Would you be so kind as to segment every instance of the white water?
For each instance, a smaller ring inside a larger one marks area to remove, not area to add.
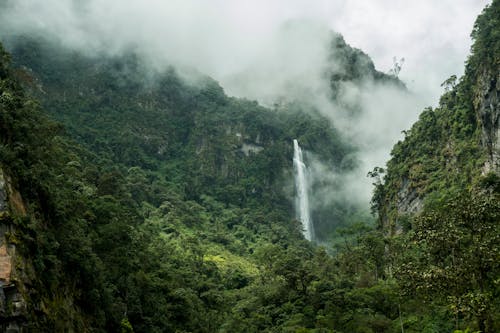
[[[294,153],[293,162],[295,173],[296,201],[296,216],[301,221],[303,228],[303,235],[307,240],[312,241],[314,237],[314,230],[310,216],[308,192],[307,171],[306,167],[303,161],[302,152],[297,140],[293,139],[294,149]]]

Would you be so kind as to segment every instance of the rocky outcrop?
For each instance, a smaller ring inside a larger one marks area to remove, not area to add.
[[[12,269],[12,256],[10,255],[6,245],[5,243],[0,246],[0,284],[5,285],[11,284],[10,283],[10,281]]]
[[[256,154],[263,150],[264,148],[264,147],[249,143],[243,143],[241,149],[240,149],[244,154],[244,155],[248,157],[252,153]]]
[[[13,237],[15,230],[11,216],[12,212],[25,214],[26,212],[22,199],[18,191],[12,189],[12,185],[9,179],[0,167],[0,332],[7,332],[11,333],[24,332],[24,328],[27,322],[26,317],[26,303],[25,299],[20,291],[21,289],[16,276],[16,263],[21,260],[16,254],[16,246]]]
[[[3,174],[2,169],[0,169],[0,214],[3,212],[5,212],[7,208],[7,202],[6,183],[5,178]]]
[[[494,172],[500,175],[500,79],[500,72],[488,70],[481,70],[477,76],[476,82],[473,89],[474,93],[473,98],[474,111],[476,115],[480,129],[481,146],[484,147],[486,153],[484,166],[481,171],[483,175]],[[419,196],[418,191],[411,186],[411,181],[405,178],[402,182],[397,194],[397,212],[399,216],[419,213],[423,207],[423,197]],[[451,143],[447,143],[446,150],[450,152],[447,161],[447,166],[457,164],[457,158],[455,154],[455,150]]]
[[[494,172],[500,175],[500,129],[499,125],[500,119],[500,72],[492,73],[485,71],[478,78],[477,86],[474,101],[474,105],[479,122],[481,126],[481,143],[487,149],[488,157],[483,169],[483,174]]]
[[[398,193],[398,197],[397,208],[399,214],[402,215],[412,214],[420,212],[423,207],[423,200],[419,196],[416,189],[410,189],[410,181],[405,178],[401,187]]]

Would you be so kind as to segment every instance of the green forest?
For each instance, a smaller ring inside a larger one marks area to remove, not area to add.
[[[473,44],[463,77],[446,79],[438,107],[424,109],[417,121],[394,146],[386,168],[378,167],[370,172],[374,185],[371,211],[340,196],[312,212],[319,237],[314,243],[303,239],[301,222],[295,217],[292,155],[294,138],[316,159],[334,168],[341,177],[357,166],[357,160],[348,158],[359,149],[314,107],[295,101],[271,108],[250,100],[227,96],[218,82],[202,74],[192,83],[173,67],[160,72],[147,69],[135,53],[112,56],[90,56],[70,49],[46,36],[13,35],[0,43],[0,288],[0,332],[94,332],[145,333],[232,332],[489,333],[500,332],[500,174],[498,153],[500,46],[500,1],[494,0],[478,17],[471,35]],[[328,73],[332,99],[336,98],[342,83],[358,84],[363,80],[408,89],[395,75],[378,72],[367,54],[348,45],[340,35],[332,33],[329,47],[343,66],[342,74]]]

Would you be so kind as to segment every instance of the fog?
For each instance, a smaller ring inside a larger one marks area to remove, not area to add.
[[[66,46],[86,53],[116,55],[128,50],[135,50],[150,66],[159,69],[171,64],[180,68],[194,68],[217,79],[229,95],[254,99],[265,105],[272,105],[278,101],[297,99],[308,102],[331,120],[347,139],[359,147],[358,159],[361,167],[348,175],[350,182],[341,194],[366,203],[371,194],[370,181],[365,174],[376,166],[383,166],[389,157],[390,149],[401,136],[401,131],[409,128],[425,106],[436,105],[442,90],[439,84],[452,75],[461,75],[470,45],[469,35],[476,17],[489,0],[402,1],[390,0],[274,0],[233,1],[229,0],[130,0],[126,1],[112,0],[63,1],[59,0],[2,0],[0,4],[0,36],[37,33],[54,39]],[[330,30],[341,32],[348,44],[361,49],[371,56],[380,71],[387,72],[393,67],[393,57],[405,58],[400,77],[407,85],[409,93],[368,82],[359,86],[345,84],[342,88],[341,103],[331,103],[324,69],[341,70],[327,55]],[[364,111],[354,118],[344,106],[358,103]],[[335,171],[323,166],[314,166],[328,177],[335,177]]]
[[[230,89],[228,77],[248,69],[266,56],[285,53],[281,47],[278,51],[274,42],[279,36],[283,40],[283,26],[291,21],[304,20],[333,29],[343,35],[348,43],[363,50],[373,58],[379,70],[387,71],[391,68],[393,56],[406,58],[401,75],[410,88],[421,90],[428,99],[427,103],[434,103],[440,93],[439,84],[454,73],[460,75],[470,46],[469,36],[475,18],[489,1],[485,0],[402,1],[390,0],[318,0],[314,1],[300,0],[210,0],[129,0],[125,1],[113,0],[3,0],[0,16],[2,34],[11,31],[38,32],[58,38],[66,45],[91,52],[102,51],[110,53],[119,52],[126,48],[136,47],[153,62],[161,63],[168,62],[195,67],[219,80],[226,89]],[[299,49],[293,45],[294,37],[305,46],[324,36],[306,36],[297,34],[292,36],[279,47],[292,46],[293,57],[270,58],[280,62],[302,61],[312,53],[307,47]],[[268,68],[274,64],[267,62]]]

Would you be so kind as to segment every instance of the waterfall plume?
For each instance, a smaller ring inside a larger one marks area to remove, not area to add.
[[[303,234],[306,239],[310,241],[314,240],[314,231],[312,222],[310,216],[309,201],[309,197],[308,193],[309,189],[307,175],[307,169],[305,164],[303,161],[302,151],[296,139],[293,140],[294,152],[293,162],[295,174],[296,202],[295,206],[297,219],[299,219],[303,227]]]

